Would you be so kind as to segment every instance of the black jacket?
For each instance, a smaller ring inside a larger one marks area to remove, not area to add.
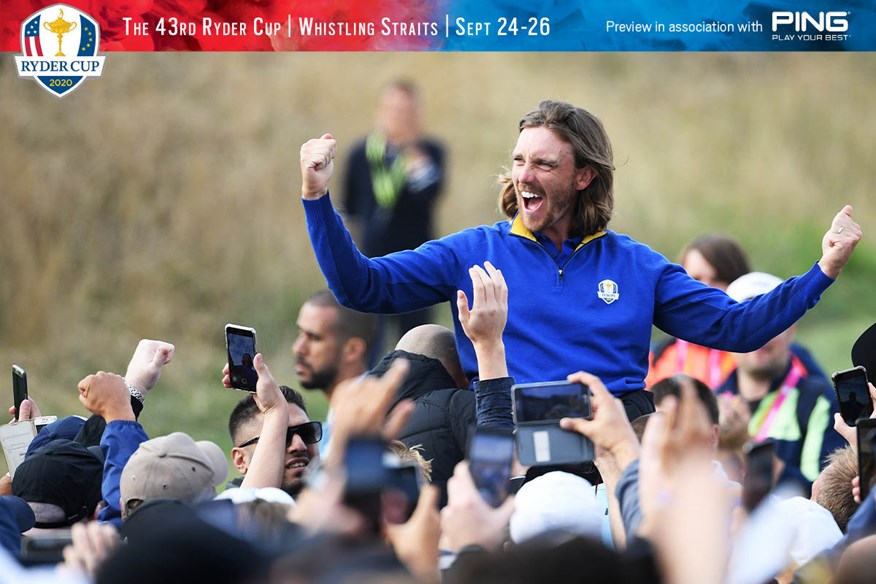
[[[397,350],[386,355],[371,372],[381,377],[395,358],[403,357],[410,362],[410,370],[406,379],[399,389],[391,410],[404,398],[412,399],[415,403],[415,409],[398,439],[409,447],[420,445],[423,449],[423,456],[432,462],[432,483],[446,490],[446,482],[452,476],[455,465],[465,458],[469,432],[476,424],[476,403],[474,391],[455,388],[453,380],[439,361],[420,355]]]

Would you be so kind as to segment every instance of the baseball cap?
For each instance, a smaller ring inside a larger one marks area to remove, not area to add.
[[[793,534],[791,544],[788,552],[791,560],[798,566],[804,565],[821,552],[832,547],[841,539],[843,535],[832,514],[825,508],[806,498],[797,496],[781,501],[778,505],[786,520]]]
[[[216,526],[199,516],[195,508],[180,501],[151,499],[139,507],[121,527],[121,532],[128,544],[120,547],[104,561],[95,578],[96,583],[152,584],[156,582],[208,582],[212,584],[234,583],[264,580],[264,568],[269,564],[253,544]]]
[[[762,272],[751,272],[740,277],[733,281],[727,288],[726,293],[739,303],[754,297],[771,291],[784,281],[773,275]]]
[[[57,439],[32,453],[18,466],[13,482],[13,494],[30,503],[44,503],[59,506],[64,512],[66,519],[59,522],[43,522],[36,516],[36,527],[58,527],[71,525],[93,514],[95,508],[101,499],[101,483],[103,471],[103,463],[94,453],[80,444],[71,440]]]
[[[34,527],[35,523],[35,517],[33,511],[25,500],[13,495],[7,495],[5,496],[0,496],[0,513],[11,519],[14,526],[20,533],[27,531]]]
[[[240,504],[260,500],[273,503],[279,503],[294,507],[295,502],[291,495],[280,489],[275,487],[263,487],[259,488],[228,488],[216,497],[217,501],[227,499],[231,501],[235,504]]]
[[[593,486],[585,478],[565,472],[555,471],[538,477],[523,484],[515,497],[515,510],[510,521],[510,534],[513,541],[517,543],[540,536],[560,533],[571,536],[584,535],[600,538],[602,519],[602,512],[596,500]]]
[[[17,558],[20,554],[22,533],[34,527],[35,521],[34,513],[28,503],[18,497],[10,496],[0,496],[0,546]]]
[[[48,444],[49,442],[60,439],[74,440],[85,422],[84,419],[78,416],[68,416],[57,420],[49,424],[42,428],[28,446],[26,456]]]
[[[214,488],[225,480],[228,472],[227,462],[219,446],[209,441],[196,441],[183,432],[175,432],[170,434],[143,442],[129,459],[123,470],[120,482],[121,505],[124,510],[130,500],[174,499],[186,502],[194,502],[204,497],[205,493],[212,495]]]
[[[853,345],[851,353],[852,361],[855,366],[864,366],[868,373],[868,377],[872,380],[876,380],[876,324],[873,324],[865,331],[858,338]]]

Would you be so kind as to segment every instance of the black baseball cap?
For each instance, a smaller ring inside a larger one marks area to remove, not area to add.
[[[855,366],[864,366],[868,374],[868,378],[872,381],[876,380],[876,324],[874,324],[862,333],[853,345],[851,353],[852,361]]]
[[[55,505],[64,510],[65,520],[53,522],[42,522],[37,516],[35,526],[45,528],[68,526],[92,515],[101,498],[101,485],[103,469],[103,463],[91,450],[72,440],[59,439],[53,441],[30,454],[17,468],[13,481],[13,494],[30,503],[43,503]]]

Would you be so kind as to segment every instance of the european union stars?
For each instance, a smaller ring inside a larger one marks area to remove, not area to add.
[[[92,56],[95,52],[93,48],[95,39],[95,27],[90,23],[84,21],[84,19],[81,19],[82,33],[83,37],[79,45],[78,56]]]

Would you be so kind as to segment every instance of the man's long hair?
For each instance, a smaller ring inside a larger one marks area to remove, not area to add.
[[[577,170],[589,166],[595,171],[596,175],[589,185],[580,191],[574,212],[571,232],[572,236],[588,236],[606,228],[613,212],[613,155],[610,140],[600,120],[587,111],[566,102],[545,100],[520,120],[519,129],[545,127],[572,146]],[[501,189],[499,200],[500,210],[512,219],[518,212],[517,199],[510,172],[506,171],[499,178]]]

